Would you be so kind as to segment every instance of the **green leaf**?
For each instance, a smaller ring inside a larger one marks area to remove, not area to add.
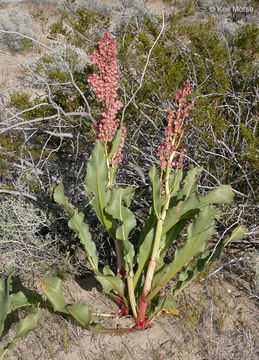
[[[224,204],[232,202],[234,198],[234,194],[232,189],[230,185],[222,185],[212,191],[208,194],[204,196],[204,198],[206,201],[210,201],[210,203],[217,204]]]
[[[109,159],[110,158],[117,152],[120,144],[122,132],[121,127],[117,132],[117,133],[112,143],[112,146],[107,158]]]
[[[9,293],[11,282],[12,272],[8,275],[7,279],[0,279],[0,336],[1,336],[4,326],[4,324],[6,317],[11,311],[11,306]]]
[[[164,236],[161,238],[160,247],[160,253],[161,255],[165,254],[165,253],[172,244],[174,240],[176,240],[178,236],[184,227],[187,223],[188,219],[181,219],[183,220],[179,220],[166,234],[166,236]]]
[[[216,248],[211,251],[207,251],[199,256],[195,265],[187,267],[184,271],[180,273],[178,280],[175,286],[172,288],[171,293],[174,298],[179,292],[183,290],[189,282],[193,280],[198,274],[205,270],[206,266],[211,262],[220,260],[220,256],[223,251],[225,246],[231,241],[242,239],[245,235],[247,229],[241,226],[237,226],[232,232],[228,238],[224,239],[218,244]]]
[[[108,275],[115,276],[114,272],[110,269],[109,265],[105,265],[103,269],[103,273],[104,275]]]
[[[189,282],[193,280],[197,275],[205,269],[211,254],[208,250],[202,254],[200,254],[195,265],[193,266],[189,266],[183,271],[179,274],[178,280],[174,287],[171,290],[171,295],[174,297],[187,286]]]
[[[107,160],[104,153],[104,149],[102,143],[99,141],[97,141],[88,162],[86,175],[84,183],[85,183],[85,190],[87,194],[91,200],[91,204],[100,222],[104,225],[108,232],[112,231],[112,217],[106,213],[105,209],[109,202],[110,193],[107,188],[108,182],[108,173]]]
[[[197,181],[199,176],[203,170],[203,168],[201,167],[195,167],[188,171],[188,172],[185,178],[184,179],[184,184],[182,188],[179,192],[177,196],[178,199],[181,200],[185,200],[187,199],[196,192],[197,188]]]
[[[181,220],[166,233],[166,235],[162,236],[160,243],[159,254],[152,283],[153,285],[151,286],[155,287],[157,283],[157,278],[159,278],[160,270],[165,264],[164,262],[164,258],[168,249],[172,244],[174,240],[176,240],[178,236],[188,221],[185,219],[182,220]]]
[[[153,166],[151,170],[149,172],[149,177],[152,185],[153,203],[154,210],[157,218],[160,218],[161,214],[161,208],[163,204],[165,201],[165,196],[160,196],[161,185],[160,180],[156,166],[153,163]]]
[[[180,182],[182,181],[183,173],[182,169],[177,169],[176,171],[169,175],[169,190],[170,194],[174,195],[178,193],[180,186]]]
[[[26,296],[22,291],[19,291],[19,292],[15,294],[11,294],[9,298],[10,298],[10,306],[12,311],[14,311],[19,308],[26,306],[30,306],[32,305],[31,303]]]
[[[223,243],[225,247],[229,242],[234,241],[240,240],[241,239],[245,237],[246,237],[246,233],[248,232],[248,229],[242,226],[237,226],[232,232],[230,236],[225,239],[224,239]]]
[[[124,189],[120,188],[113,188],[111,192],[110,205],[106,207],[106,211],[116,219],[120,221],[120,225],[116,231],[116,238],[122,240],[127,240],[130,232],[136,225],[136,221],[135,217],[132,212],[128,208],[129,204],[130,206],[130,201],[132,190],[130,187]]]
[[[68,199],[64,194],[64,188],[63,183],[59,183],[61,184],[53,184],[50,191],[51,191],[51,196],[56,203],[63,206],[72,218],[75,210],[75,207],[70,203]]]
[[[122,188],[113,188],[111,192],[110,205],[106,207],[106,211],[115,219],[120,220],[120,225],[116,231],[116,239],[122,240],[122,244],[124,252],[124,256],[126,267],[127,272],[131,271],[133,267],[134,253],[134,248],[132,244],[128,241],[128,237],[130,232],[136,225],[136,221],[135,217],[131,211],[125,206],[130,206],[130,201],[132,189],[128,187],[124,189]]]
[[[88,226],[84,221],[84,214],[77,209],[70,203],[69,203],[68,199],[64,194],[64,187],[62,183],[53,188],[52,193],[54,199],[58,204],[63,206],[68,212],[71,218],[67,225],[76,232],[85,251],[88,259],[94,271],[98,271],[98,260],[95,243],[92,239],[89,231]]]
[[[98,260],[95,243],[94,242],[91,237],[88,226],[84,221],[84,214],[76,209],[73,216],[68,223],[68,226],[72,229],[77,233],[81,243],[87,255],[87,257],[92,266],[93,270],[98,270]]]
[[[28,332],[29,332],[37,327],[37,322],[39,317],[39,313],[38,312],[36,313],[27,315],[24,319],[20,320],[18,326],[16,334],[14,340],[18,340],[18,338],[23,338],[27,336]]]
[[[43,294],[45,295],[53,307],[54,311],[66,313],[68,313],[66,309],[66,303],[63,296],[62,285],[62,281],[60,278],[54,277],[50,277],[46,278],[41,278],[40,280]]]
[[[214,218],[217,214],[217,210],[212,207],[205,207],[196,217],[195,221],[187,227],[187,231],[188,235],[186,243],[182,248],[177,249],[175,253],[173,262],[169,265],[165,265],[164,269],[161,270],[161,275],[157,282],[156,288],[152,288],[150,293],[145,301],[150,301],[166,284],[172,277],[191,261],[194,256],[200,253],[204,252],[206,242],[214,233]]]
[[[146,221],[140,235],[137,253],[137,259],[138,267],[134,277],[134,287],[136,287],[143,270],[147,264],[151,256],[152,250],[152,246],[155,234],[157,221],[156,215],[152,213]]]
[[[120,225],[116,231],[116,238],[122,240],[128,240],[128,236],[130,231],[136,226],[136,221],[133,213],[125,206],[129,206],[132,189],[128,187],[124,189],[122,188],[113,188],[111,192],[110,205],[106,207],[106,211],[115,219],[120,220]]]
[[[178,204],[173,206],[168,209],[163,229],[163,235],[167,233],[179,220],[187,216],[188,217],[192,216],[196,214],[203,208],[211,204],[222,204],[232,202],[234,194],[230,186],[226,185],[222,185],[206,195],[201,196],[197,195],[193,195],[188,199],[183,201],[179,201]]]
[[[1,350],[0,351],[0,359],[2,359],[6,352],[11,349],[14,348],[16,342],[22,338],[25,338],[29,332],[33,330],[37,327],[37,323],[39,315],[39,313],[34,313],[36,314],[30,314],[28,315],[23,319],[19,321],[17,331],[15,336],[12,342],[8,344]]]
[[[124,283],[121,278],[122,277],[110,275],[96,275],[95,277],[97,281],[101,284],[103,289],[105,293],[109,294],[113,291],[116,293],[121,294],[119,295],[124,296]]]
[[[91,321],[91,317],[89,309],[85,304],[81,303],[74,303],[76,304],[66,306],[66,309],[71,316],[83,326],[88,328],[89,325]]]
[[[164,298],[160,298],[157,305],[152,313],[148,316],[148,320],[151,321],[157,316],[159,315],[159,313],[163,311],[170,314],[178,316],[179,314],[178,310],[176,308],[176,302],[172,296],[170,297]]]

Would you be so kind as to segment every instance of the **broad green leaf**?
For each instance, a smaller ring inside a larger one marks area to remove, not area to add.
[[[66,309],[71,316],[83,326],[86,327],[88,327],[91,321],[91,317],[89,309],[85,304],[81,303],[74,303],[76,304],[66,306]]]
[[[102,271],[104,272],[102,273],[106,276],[107,275],[115,276],[114,272],[110,269],[109,265],[105,265]]]
[[[132,191],[130,187],[124,189],[122,188],[113,188],[111,192],[110,202],[109,206],[106,207],[106,211],[115,219],[120,220],[120,225],[116,231],[116,238],[122,240],[128,240],[128,236],[130,231],[136,226],[136,221],[134,216],[132,212],[128,208],[130,202],[130,198]]]
[[[69,203],[68,199],[64,194],[64,187],[62,183],[55,187],[52,191],[53,197],[56,202],[64,207],[68,212],[71,218],[67,225],[76,232],[85,251],[88,259],[95,273],[98,269],[98,260],[95,243],[92,239],[89,231],[88,226],[84,221],[84,213],[80,212],[70,203]]]
[[[111,149],[108,155],[108,159],[112,157],[118,150],[120,144],[122,132],[121,127],[117,132],[115,137],[112,143]]]
[[[91,204],[100,222],[104,225],[108,232],[112,231],[112,217],[106,213],[105,209],[109,202],[110,193],[107,188],[108,182],[108,173],[107,160],[104,153],[104,149],[102,143],[99,141],[97,141],[88,162],[85,180],[85,190],[91,200]]]
[[[124,250],[124,256],[126,267],[128,273],[132,270],[133,266],[134,254],[134,249],[133,245],[129,242],[128,237],[130,232],[136,225],[136,221],[135,217],[131,211],[127,207],[130,203],[130,197],[132,190],[131,188],[113,188],[111,192],[110,205],[106,207],[106,211],[115,219],[119,220],[120,224],[116,231],[116,238],[122,241],[122,246]]]
[[[7,279],[0,279],[0,336],[1,336],[4,326],[4,324],[6,317],[11,311],[11,306],[9,293],[10,287],[11,282],[12,272],[8,275]]]
[[[237,226],[232,232],[228,238],[224,239],[218,244],[216,248],[211,251],[207,251],[199,256],[195,265],[187,267],[184,271],[180,273],[178,280],[176,284],[172,289],[171,294],[175,297],[181,291],[185,288],[187,284],[191,281],[200,273],[205,270],[206,266],[211,262],[220,260],[220,256],[226,245],[231,241],[242,239],[245,235],[247,229],[241,226]]]
[[[173,262],[165,266],[161,272],[161,276],[157,281],[157,286],[151,289],[151,293],[147,296],[147,301],[150,301],[165,285],[171,278],[192,260],[192,258],[200,253],[204,252],[206,242],[214,233],[214,218],[217,213],[216,209],[212,207],[205,207],[196,217],[195,221],[187,227],[187,231],[188,235],[186,243],[182,248],[178,248],[175,253]]]
[[[152,186],[153,205],[156,216],[158,219],[161,215],[161,207],[165,201],[165,196],[160,196],[161,189],[161,185],[160,180],[156,166],[153,163],[153,166],[151,170],[149,172],[149,176]]]
[[[95,277],[97,281],[101,284],[103,289],[105,293],[109,294],[113,291],[116,293],[121,294],[119,295],[124,296],[124,283],[121,278],[122,277],[117,276],[107,275],[96,275]]]
[[[195,167],[193,168],[187,172],[187,174],[184,179],[184,183],[177,196],[178,199],[181,200],[185,200],[187,199],[196,192],[197,188],[197,181],[199,176],[203,170],[203,168],[201,167]]]
[[[29,306],[33,305],[31,303],[26,296],[22,291],[19,291],[19,292],[15,294],[11,294],[9,298],[10,298],[10,306],[12,311],[25,306]]]
[[[92,266],[93,270],[98,270],[98,260],[95,243],[94,242],[91,237],[91,235],[89,231],[88,226],[84,221],[84,214],[76,209],[73,216],[68,223],[68,226],[72,229],[77,233],[81,243],[87,255],[87,257]]]
[[[170,173],[169,180],[169,187],[170,195],[171,193],[174,197],[178,192],[180,187],[180,182],[182,181],[183,173],[182,169],[178,169],[171,174]]]
[[[180,220],[167,232],[165,236],[162,237],[160,245],[160,253],[161,255],[165,254],[165,253],[172,244],[178,237],[178,236],[186,224],[188,220],[189,219],[184,219]]]
[[[148,316],[148,320],[150,320],[151,321],[155,317],[160,314],[159,313],[163,311],[170,314],[178,316],[179,314],[178,310],[176,308],[176,302],[172,296],[170,297],[164,298],[160,298],[153,312]]]
[[[63,294],[62,285],[62,281],[60,278],[54,277],[49,277],[47,278],[41,278],[40,280],[43,294],[45,295],[53,307],[54,311],[60,312],[67,313],[66,306],[67,305],[64,299]]]
[[[245,237],[246,237],[246,233],[248,232],[248,229],[242,226],[237,226],[232,232],[230,236],[225,239],[224,239],[223,243],[225,247],[229,242],[234,241],[240,240],[241,239]]]
[[[177,282],[171,290],[171,295],[174,297],[188,285],[188,283],[194,279],[197,275],[205,269],[211,255],[212,254],[208,251],[205,252],[201,254],[200,254],[195,265],[193,266],[189,266],[183,271],[180,274]]]
[[[228,203],[233,200],[233,192],[230,186],[226,185],[222,185],[206,195],[201,196],[197,195],[193,195],[188,199],[183,201],[179,201],[178,205],[171,207],[169,207],[165,221],[163,229],[163,235],[167,233],[179,220],[187,216],[193,215],[197,213],[197,211],[211,204],[219,204]]]
[[[147,264],[152,252],[152,247],[156,229],[157,219],[155,215],[156,214],[151,214],[145,223],[140,235],[137,253],[137,259],[138,267],[134,277],[134,286],[135,288],[139,280],[139,278],[143,270]]]
[[[178,236],[186,224],[188,219],[184,219],[179,221],[176,225],[172,227],[166,235],[162,236],[160,244],[159,254],[156,266],[153,280],[152,285],[153,283],[153,287],[155,287],[157,282],[157,278],[159,278],[160,270],[165,264],[164,262],[164,258],[168,249],[172,244],[174,240],[176,240]]]
[[[38,312],[36,313],[27,315],[24,319],[20,320],[18,326],[16,334],[14,340],[18,339],[19,338],[23,338],[27,336],[28,332],[36,328],[37,326],[37,322],[39,317],[39,313]]]
[[[19,321],[17,331],[15,336],[12,342],[8,344],[1,350],[0,351],[0,359],[2,359],[6,352],[11,349],[14,348],[16,342],[22,338],[25,338],[29,332],[33,330],[37,327],[37,323],[39,315],[39,313],[34,313],[36,314],[30,314],[28,315],[23,319]]]
[[[55,202],[58,204],[63,206],[71,217],[73,216],[75,209],[75,207],[70,203],[68,199],[64,194],[64,188],[63,183],[59,183],[61,184],[53,184],[51,188],[51,195]]]

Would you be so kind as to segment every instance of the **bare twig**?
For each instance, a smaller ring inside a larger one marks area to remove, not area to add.
[[[163,14],[162,20],[163,18],[162,26],[161,30],[151,47],[149,51],[145,65],[141,76],[139,85],[132,95],[131,97],[125,105],[122,112],[121,122],[123,122],[124,118],[125,112],[128,107],[132,102],[139,90],[141,89],[146,72],[150,59],[152,52],[154,48],[162,34],[164,30],[165,24],[165,18]]]

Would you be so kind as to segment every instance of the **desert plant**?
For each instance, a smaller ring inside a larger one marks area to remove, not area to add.
[[[12,274],[11,270],[7,278],[8,279],[0,279],[0,338],[4,328],[4,323],[8,314],[22,307],[32,306],[31,302],[28,298],[22,291],[15,293],[10,294],[11,286]],[[7,350],[14,348],[16,342],[23,338],[32,330],[37,327],[37,322],[39,314],[38,312],[27,315],[24,319],[20,320],[18,324],[17,330],[12,342],[6,345],[0,352],[0,359],[2,359]]]
[[[11,32],[19,32],[25,35],[36,37],[30,28],[32,21],[32,16],[27,12],[21,8],[10,7],[1,11],[0,18],[0,27]],[[6,34],[0,33],[0,41],[1,45],[7,49],[12,52],[17,52],[23,50],[32,43],[23,38],[16,33],[4,33]]]
[[[97,65],[99,72],[88,76],[102,111],[100,120],[97,126],[93,126],[96,134],[96,144],[88,161],[85,182],[85,191],[98,218],[114,241],[117,258],[117,269],[116,273],[107,265],[101,270],[99,266],[96,246],[91,237],[88,226],[84,221],[84,214],[72,205],[64,193],[63,183],[53,185],[51,192],[54,200],[66,209],[70,217],[68,224],[78,235],[96,279],[100,282],[105,292],[111,296],[121,309],[121,315],[133,314],[136,324],[133,329],[101,329],[92,324],[89,308],[82,304],[67,305],[62,297],[61,281],[57,278],[41,279],[43,292],[52,304],[55,310],[70,314],[86,327],[95,331],[114,333],[128,332],[147,328],[162,310],[177,314],[174,297],[212,261],[218,260],[224,246],[233,240],[244,236],[244,229],[238,226],[227,239],[221,239],[212,250],[207,243],[215,232],[215,219],[219,218],[220,212],[211,204],[223,204],[233,201],[233,193],[230,186],[223,185],[203,196],[196,195],[198,176],[202,173],[202,168],[191,168],[184,177],[182,167],[184,149],[179,148],[184,131],[183,124],[192,106],[186,98],[192,93],[191,83],[187,80],[175,96],[177,107],[174,113],[169,107],[165,131],[166,139],[157,152],[160,162],[159,170],[154,164],[148,175],[152,184],[153,204],[149,212],[149,216],[141,232],[137,247],[129,239],[130,231],[137,225],[134,215],[129,208],[133,191],[131,187],[123,188],[116,184],[116,171],[122,157],[122,149],[126,135],[126,129],[115,116],[123,104],[117,99],[118,80],[120,73],[118,69],[116,44],[108,32],[98,43],[98,48],[91,58],[92,62]],[[182,230],[187,230],[187,238],[184,244],[175,251],[173,261],[166,263],[166,253],[173,241],[177,241]],[[166,298],[159,296],[160,291],[178,274],[178,279],[172,288],[170,296]]]
[[[0,224],[0,274],[6,274],[6,267],[11,267],[16,275],[18,275],[22,278],[28,280],[28,277],[32,277],[36,275],[44,274],[49,266],[63,266],[64,255],[58,248],[57,238],[51,230],[53,223],[53,219],[49,216],[41,209],[34,204],[21,198],[10,197],[5,199],[1,197],[0,208],[1,215]],[[34,181],[34,186],[37,184]]]

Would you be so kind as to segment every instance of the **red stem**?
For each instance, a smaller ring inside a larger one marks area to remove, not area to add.
[[[118,296],[115,300],[116,302],[119,306],[121,310],[120,315],[119,313],[119,317],[125,316],[130,314],[129,313],[128,310],[120,296]]]
[[[137,320],[136,318],[137,325],[141,326],[143,329],[146,322],[146,312],[147,302],[145,301],[145,297],[142,296],[140,299],[137,312]]]

